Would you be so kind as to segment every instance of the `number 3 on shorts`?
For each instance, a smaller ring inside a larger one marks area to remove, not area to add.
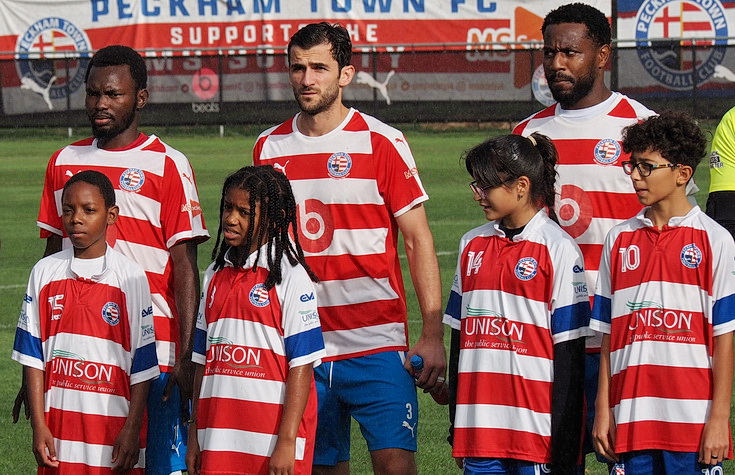
[[[413,412],[411,403],[406,403],[405,407],[406,407],[407,412],[406,413],[406,418],[407,420],[411,420],[413,417]]]

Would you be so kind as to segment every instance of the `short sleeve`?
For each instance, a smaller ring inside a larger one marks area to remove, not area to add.
[[[584,268],[584,260],[580,250],[573,241],[571,239],[561,241],[554,249],[553,261],[554,265],[552,300],[550,305],[551,317],[551,327],[554,344],[589,336],[593,334],[589,328],[590,316],[589,298]]]
[[[594,330],[603,333],[609,334],[611,329],[611,300],[612,296],[611,285],[611,264],[610,260],[611,252],[615,239],[612,232],[607,235],[603,248],[595,290],[590,327]]]
[[[462,286],[460,268],[464,246],[464,242],[461,242],[456,265],[455,273],[450,291],[448,300],[443,319],[443,323],[456,330],[461,330],[461,314]]]
[[[292,267],[286,258],[282,260],[282,271],[283,279],[281,283],[275,286],[281,308],[286,358],[289,363],[289,368],[309,364],[318,365],[326,354],[317,306],[317,299],[315,289],[304,268],[300,265]]]
[[[209,294],[209,288],[214,275],[214,263],[212,263],[206,271],[204,277],[197,316],[196,325],[194,331],[194,339],[193,346],[192,361],[197,364],[202,365],[206,364],[207,338],[206,301]]]
[[[47,165],[37,222],[38,225],[41,229],[40,234],[41,238],[47,238],[54,234],[61,236],[62,234],[60,192],[63,187],[63,183],[57,183],[56,176],[56,165],[57,158],[61,151],[57,151],[50,159]]]
[[[131,329],[131,346],[133,350],[133,359],[130,378],[131,385],[154,378],[159,374],[159,368],[155,345],[155,335],[153,317],[153,310],[149,285],[145,274],[140,268],[140,272],[130,276],[125,283],[125,294]]]
[[[31,272],[25,295],[23,300],[17,325],[12,355],[12,359],[23,365],[45,371],[45,365],[40,324],[40,310],[39,299],[40,293],[39,270],[37,264]]]

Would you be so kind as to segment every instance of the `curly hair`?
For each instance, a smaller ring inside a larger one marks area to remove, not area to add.
[[[282,173],[276,171],[269,165],[244,167],[228,176],[223,184],[220,206],[220,223],[212,256],[215,263],[215,270],[223,268],[225,263],[225,254],[231,248],[222,238],[222,219],[226,196],[230,189],[235,188],[249,192],[249,209],[255,209],[257,204],[260,203],[260,224],[258,236],[254,236],[255,222],[255,213],[249,216],[248,232],[244,249],[250,249],[253,243],[267,242],[267,260],[269,272],[265,282],[266,289],[282,282],[281,264],[283,256],[286,256],[292,266],[301,264],[314,282],[319,281],[305,261],[304,254],[298,239],[296,204],[289,181]],[[253,273],[257,268],[263,246],[258,246]],[[293,241],[290,237],[289,230],[293,236]],[[243,265],[240,261],[234,265]]]
[[[466,152],[463,157],[468,173],[480,184],[494,187],[513,182],[522,176],[526,176],[531,184],[531,197],[536,206],[547,207],[551,218],[556,220],[554,209],[556,193],[554,188],[557,174],[555,167],[558,157],[557,152],[550,138],[539,133],[533,133],[529,138],[514,134],[502,136],[490,139],[474,147]]]
[[[661,156],[673,164],[679,164],[689,166],[694,170],[706,153],[707,147],[707,138],[695,120],[684,112],[670,110],[649,118],[639,123],[626,127],[623,131],[623,148],[626,153],[638,153],[650,151],[658,152]]]
[[[606,16],[599,10],[589,5],[581,3],[572,3],[563,5],[552,11],[545,17],[541,29],[543,35],[548,26],[565,23],[571,23],[584,24],[587,28],[589,37],[597,47],[611,44],[611,29],[610,24]]]
[[[147,88],[147,71],[145,62],[138,52],[128,46],[120,45],[110,45],[99,50],[94,54],[87,67],[85,78],[85,84],[87,81],[91,70],[94,66],[100,68],[110,66],[129,65],[131,76],[135,83],[136,90],[139,91]]]
[[[292,46],[297,46],[303,49],[308,49],[326,43],[330,44],[330,50],[333,58],[338,64],[340,70],[344,67],[350,65],[352,52],[352,45],[349,33],[346,28],[339,24],[332,24],[325,22],[307,24],[295,33],[291,38],[287,47],[287,51],[289,62]]]

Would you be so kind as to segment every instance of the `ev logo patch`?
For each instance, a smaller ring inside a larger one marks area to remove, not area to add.
[[[259,307],[264,307],[269,305],[269,298],[268,291],[264,284],[260,283],[255,285],[251,290],[249,294],[249,299],[252,305]]]

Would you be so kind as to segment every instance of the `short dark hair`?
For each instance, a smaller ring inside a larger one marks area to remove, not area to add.
[[[350,65],[352,50],[352,45],[349,33],[341,24],[332,24],[325,22],[307,24],[295,33],[291,38],[288,44],[287,51],[289,62],[292,46],[297,46],[304,49],[308,49],[322,44],[327,43],[331,46],[330,50],[333,58],[338,64],[340,70],[344,67]]]
[[[116,201],[113,185],[106,175],[98,171],[92,170],[85,170],[73,175],[65,184],[62,193],[62,198],[69,187],[78,182],[83,182],[97,187],[103,197],[106,208],[110,208],[115,205]]]
[[[111,45],[98,50],[91,59],[88,65],[85,78],[85,84],[87,81],[92,67],[101,67],[125,65],[129,66],[131,75],[135,83],[136,90],[139,91],[147,88],[147,68],[144,60],[138,52],[128,46],[120,45]]]
[[[587,28],[589,36],[597,47],[611,44],[611,28],[608,20],[604,13],[597,9],[589,5],[581,3],[572,3],[563,5],[552,11],[545,17],[541,29],[543,35],[548,26],[564,23],[571,23],[584,24]]]
[[[673,164],[679,164],[689,166],[694,170],[706,153],[707,145],[707,138],[695,120],[686,113],[678,111],[664,111],[660,115],[651,117],[639,123],[626,127],[623,132],[623,148],[626,153],[639,153],[651,150],[658,153],[664,158]]]

